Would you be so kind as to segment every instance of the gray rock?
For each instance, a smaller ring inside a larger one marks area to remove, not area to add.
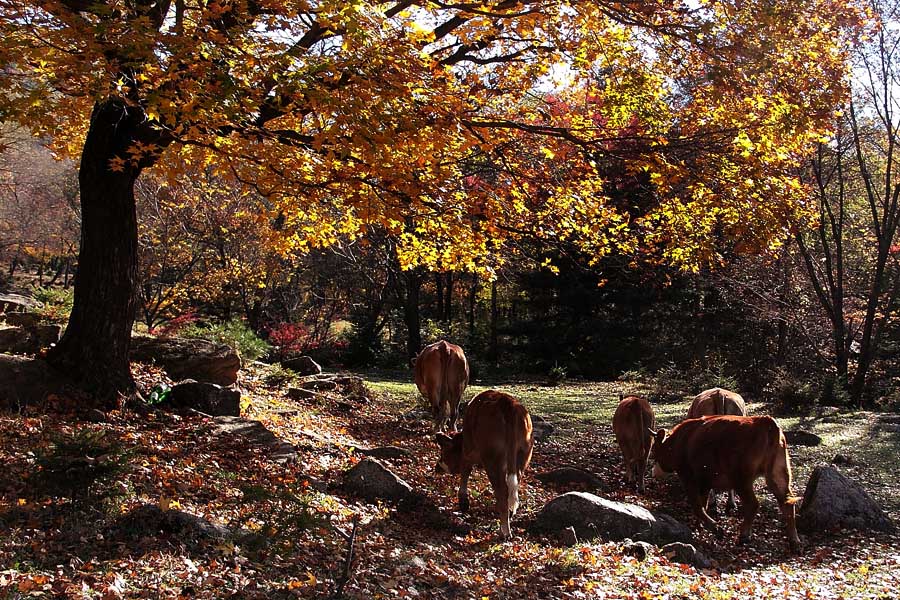
[[[655,519],[649,530],[637,534],[635,540],[645,541],[660,546],[670,543],[676,542],[693,543],[693,532],[689,526],[679,521],[673,517],[665,513],[656,511],[650,511]]]
[[[813,470],[804,494],[802,507],[797,519],[798,530],[805,532],[821,532],[841,528],[850,528],[865,531],[874,530],[888,532],[896,530],[894,524],[881,508],[860,485],[841,474],[833,465],[819,465]]]
[[[1,319],[11,326],[16,326],[26,328],[35,328],[40,322],[41,316],[37,314],[24,312],[20,313],[16,312],[17,313],[8,313],[0,317]]]
[[[701,552],[696,549],[693,545],[679,542],[664,545],[661,549],[661,553],[665,556],[672,562],[690,565],[700,569],[710,568],[712,564],[709,559]]]
[[[241,366],[239,354],[228,345],[215,343],[196,338],[158,337],[134,335],[131,341],[130,357],[132,361],[160,365],[173,380],[192,379],[201,382],[206,382],[226,386],[234,384],[237,380],[237,373]]]
[[[54,370],[44,360],[0,354],[0,409],[11,410],[20,410],[26,406],[39,404],[45,401],[51,395],[85,400],[85,404],[89,401],[84,392],[79,390],[71,380]]]
[[[331,391],[337,389],[337,384],[332,380],[313,380],[304,382],[301,386],[303,389],[319,391]]]
[[[839,465],[850,465],[854,464],[853,458],[841,453],[837,453],[831,460],[832,464]]]
[[[574,527],[570,526],[563,529],[562,534],[562,544],[565,546],[573,546],[578,544],[578,538]]]
[[[288,397],[293,400],[297,401],[304,400],[311,400],[317,398],[318,394],[311,390],[293,387],[289,387],[286,392]]]
[[[321,374],[322,370],[321,366],[308,356],[299,356],[282,360],[281,365],[303,376]]]
[[[628,538],[660,544],[691,539],[691,532],[687,527],[665,514],[655,515],[645,508],[632,504],[616,502],[592,494],[581,492],[568,492],[553,499],[544,506],[535,517],[533,528],[539,532],[560,532],[571,525],[580,539],[588,539],[598,537],[604,540],[621,540]]]
[[[277,463],[291,463],[297,460],[297,451],[294,446],[282,440],[269,430],[259,421],[230,416],[221,416],[213,419],[212,434],[228,441],[238,438],[251,445],[264,448],[270,460]]]
[[[382,459],[403,459],[412,458],[413,454],[409,450],[394,446],[381,446],[383,447],[367,448],[358,448],[357,451],[361,454],[375,458]]]
[[[33,327],[10,327],[0,329],[0,352],[15,354],[36,354],[41,350],[59,341],[61,330],[60,325],[37,325]]]
[[[190,408],[214,416],[240,416],[240,399],[241,395],[238,390],[227,388],[211,383],[198,382],[193,380],[185,380],[173,386],[169,395],[163,406],[170,406],[176,408]]]
[[[0,294],[0,312],[4,312],[8,313],[30,311],[41,307],[42,303],[32,298],[18,294],[8,293],[4,294]]]
[[[578,536],[583,539],[599,537],[605,540],[620,540],[650,529],[654,518],[649,511],[640,506],[612,501],[595,495],[582,492],[568,492],[553,499],[544,506],[535,517],[534,526],[538,531],[559,532],[570,526],[574,527]]]
[[[338,376],[333,378],[333,381],[337,384],[342,386],[355,387],[363,385],[363,378],[356,376],[348,376]]]
[[[631,556],[635,558],[639,561],[644,561],[648,555],[650,555],[653,550],[654,546],[648,542],[642,541],[634,542],[626,539],[622,547],[622,553],[625,555]]]
[[[552,423],[537,415],[532,415],[533,435],[535,442],[540,442],[544,441],[550,437],[555,428]]]
[[[570,466],[565,466],[548,472],[536,474],[535,477],[540,481],[546,484],[561,485],[583,485],[593,489],[603,489],[604,485],[600,477],[586,470]]]
[[[410,485],[374,459],[368,458],[359,462],[344,475],[344,488],[370,501],[385,500],[396,502],[403,502],[413,499],[415,495]]]
[[[822,443],[822,438],[819,436],[806,430],[792,430],[784,432],[785,438],[788,444],[798,446],[808,446],[812,447],[817,446]]]
[[[203,518],[184,511],[171,509],[164,511],[158,505],[140,504],[117,520],[110,528],[109,534],[138,537],[156,537],[161,533],[174,536],[180,541],[201,542],[205,540],[216,540],[228,538],[232,532],[226,527],[214,524]]]

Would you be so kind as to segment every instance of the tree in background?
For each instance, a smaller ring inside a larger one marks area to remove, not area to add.
[[[0,114],[53,138],[59,151],[81,157],[79,173],[82,231],[74,307],[65,334],[46,359],[107,402],[134,389],[128,366],[138,252],[134,186],[141,172],[154,166],[173,175],[182,165],[205,164],[222,180],[248,187],[272,202],[271,218],[284,217],[280,243],[298,250],[360,236],[374,223],[398,238],[397,255],[403,270],[440,264],[442,269],[479,269],[478,257],[503,254],[503,242],[528,234],[577,244],[598,260],[616,246],[649,245],[671,263],[690,269],[715,260],[722,239],[750,250],[768,248],[803,211],[791,172],[801,148],[821,135],[823,121],[843,91],[844,39],[859,15],[839,0],[600,3],[500,0],[486,5],[398,2],[223,2],[157,1],[5,0],[0,1]],[[629,174],[645,173],[659,201],[635,219],[608,201],[600,161],[612,157],[622,160]],[[492,181],[475,191],[464,186],[466,163],[479,155],[503,166]],[[535,147],[573,176],[552,182],[519,147]],[[551,85],[569,110],[557,113],[534,97]]]
[[[897,58],[900,35],[895,26],[900,5],[890,2],[872,4],[877,17],[872,36],[855,54],[853,95],[836,121],[834,138],[819,145],[806,173],[816,208],[815,226],[811,231],[799,230],[795,238],[805,266],[805,272],[831,328],[833,365],[839,382],[848,391],[852,402],[861,404],[868,376],[885,332],[894,316],[900,291],[897,232],[900,221],[900,184],[898,180],[898,133],[900,129]]]

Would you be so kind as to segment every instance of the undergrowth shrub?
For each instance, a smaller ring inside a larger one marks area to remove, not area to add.
[[[54,323],[64,324],[67,322],[73,306],[74,300],[74,289],[52,288],[39,287],[34,290],[33,297],[40,302],[43,306],[34,310],[36,314],[40,315],[42,320]]]
[[[37,454],[35,460],[35,470],[29,477],[31,490],[37,496],[64,496],[76,501],[100,501],[118,496],[124,493],[114,482],[129,469],[132,452],[125,449],[116,438],[104,431],[83,429],[70,433],[58,433],[51,436],[50,443]]]
[[[223,323],[216,323],[203,326],[197,323],[192,324],[184,328],[180,333],[184,337],[202,338],[211,341],[229,345],[237,350],[244,361],[255,361],[268,352],[272,347],[262,339],[240,319],[235,318]]]

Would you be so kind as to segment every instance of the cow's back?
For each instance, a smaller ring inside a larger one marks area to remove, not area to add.
[[[698,418],[704,416],[724,415],[747,416],[746,405],[743,398],[737,393],[721,388],[712,388],[702,392],[695,397],[688,411],[687,419]]]
[[[651,441],[651,434],[649,430],[655,428],[655,420],[653,411],[648,401],[643,398],[635,396],[628,396],[621,400],[613,416],[613,430],[620,448],[625,452],[633,450],[649,451]]]
[[[463,427],[463,456],[467,461],[489,467],[488,462],[502,461],[506,473],[514,473],[523,471],[530,461],[533,447],[532,422],[527,409],[517,400],[509,394],[489,389],[479,394],[467,405]]]
[[[666,452],[673,461],[672,467],[683,476],[707,479],[714,489],[729,489],[747,479],[751,480],[766,473],[779,451],[783,451],[785,446],[782,430],[770,416],[751,417],[726,415],[722,416],[708,416],[684,421],[675,427],[664,443]]]

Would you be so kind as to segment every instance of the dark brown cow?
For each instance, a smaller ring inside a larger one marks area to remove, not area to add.
[[[707,529],[720,533],[720,529],[706,512],[705,503],[709,490],[735,489],[741,499],[743,516],[739,539],[742,544],[749,540],[759,505],[752,483],[760,476],[764,476],[768,487],[778,501],[787,529],[788,539],[792,550],[797,551],[801,548],[795,521],[795,503],[799,499],[793,496],[791,468],[786,442],[782,430],[772,417],[715,416],[686,420],[675,427],[668,436],[663,428],[656,432],[653,453],[655,477],[664,472],[675,472],[679,475],[695,514]]]
[[[436,470],[460,475],[458,494],[459,507],[464,513],[469,507],[467,484],[472,468],[477,465],[483,466],[492,486],[496,502],[496,509],[501,522],[501,533],[504,538],[510,538],[510,514],[515,514],[519,505],[518,491],[525,471],[531,459],[533,447],[532,422],[527,409],[513,397],[503,392],[489,390],[479,394],[467,406],[462,431],[449,436],[439,433],[436,438],[441,450],[441,456]]]
[[[688,419],[706,416],[725,415],[747,416],[746,405],[743,398],[737,393],[718,387],[703,391],[694,398],[688,412]],[[711,490],[708,501],[708,511],[714,515],[718,513],[718,509],[715,492]],[[734,490],[728,490],[728,498],[726,506],[726,512],[730,513],[735,511],[736,507]]]
[[[449,417],[449,430],[455,432],[459,402],[468,383],[469,367],[463,350],[458,346],[442,340],[425,347],[414,361],[415,382],[420,392],[430,402],[434,433],[443,431]]]
[[[637,490],[644,492],[644,477],[646,470],[648,458],[653,440],[652,430],[655,426],[655,418],[652,408],[646,399],[635,396],[621,398],[612,420],[614,434],[623,455],[626,482],[636,482]]]

